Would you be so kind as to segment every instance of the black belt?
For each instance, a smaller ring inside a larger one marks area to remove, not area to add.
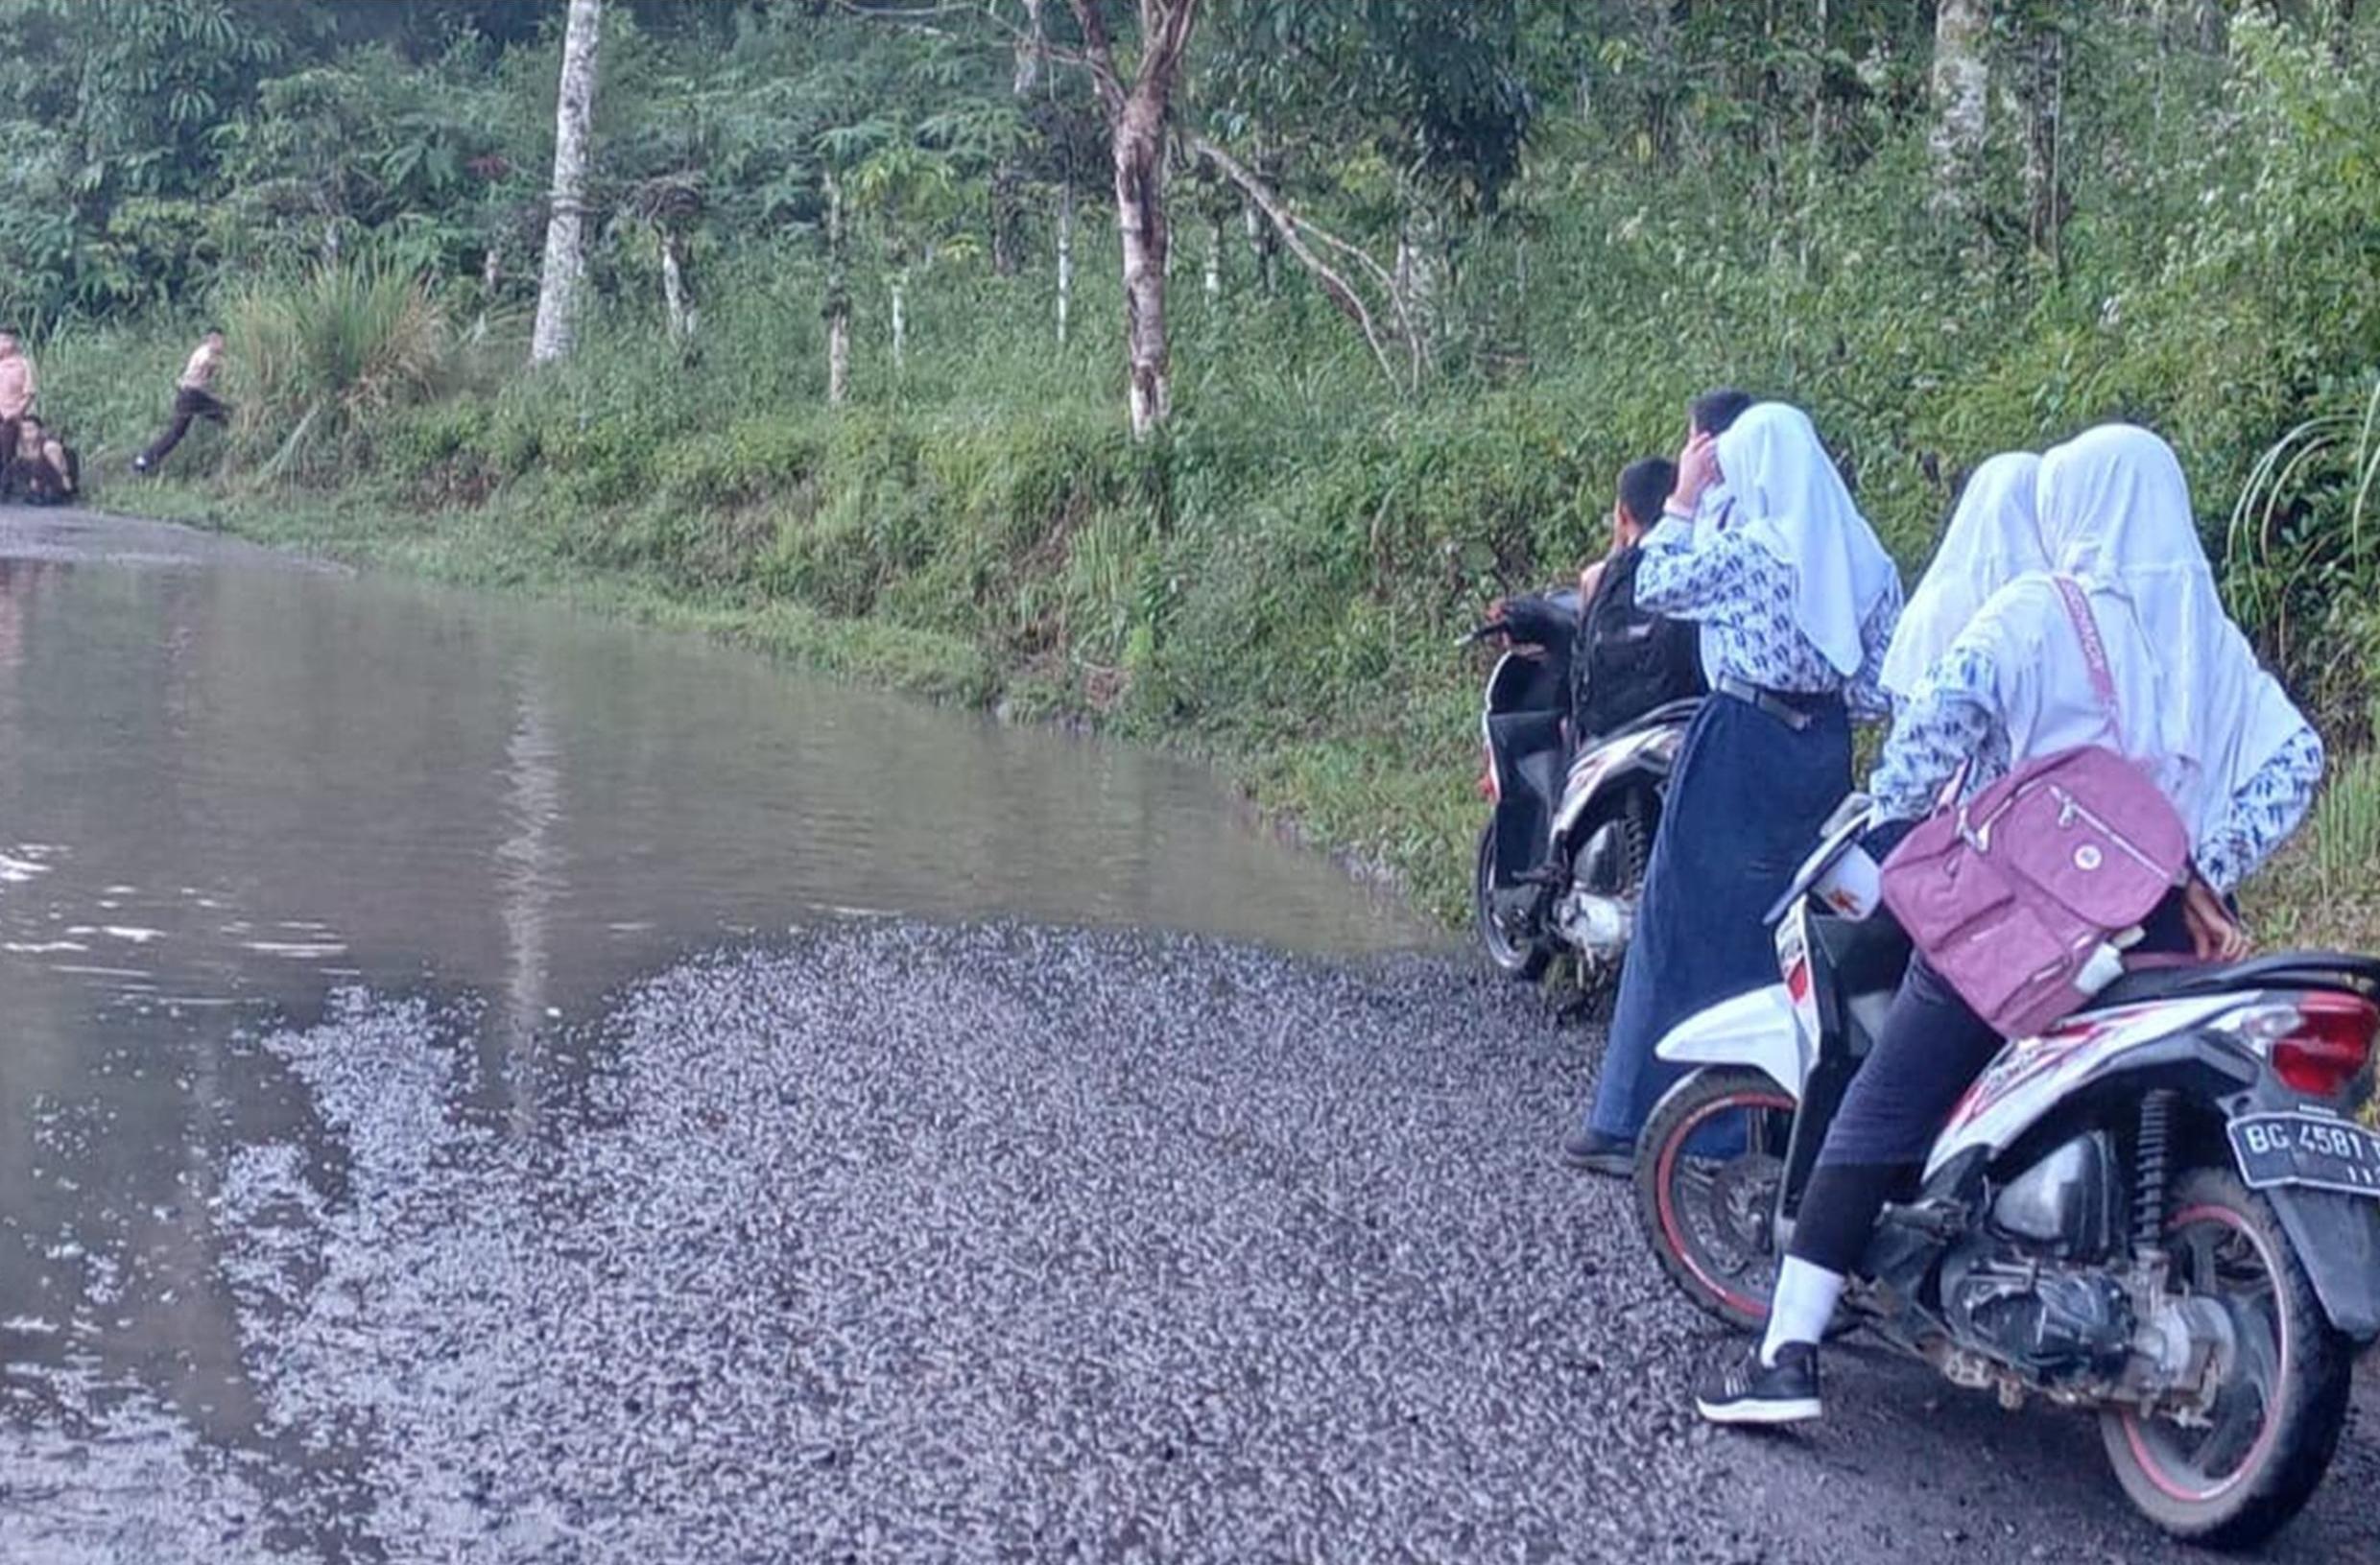
[[[1736,676],[1721,675],[1711,682],[1714,692],[1734,698],[1779,721],[1796,732],[1806,730],[1823,712],[1839,702],[1840,696],[1826,693],[1778,693],[1756,685]]]

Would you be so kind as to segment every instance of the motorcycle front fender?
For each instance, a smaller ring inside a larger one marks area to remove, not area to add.
[[[1780,983],[1743,994],[1697,1012],[1669,1031],[1655,1047],[1656,1058],[1681,1066],[1738,1066],[1762,1071],[1798,1102],[1809,1071],[1809,1052],[1785,985]]]

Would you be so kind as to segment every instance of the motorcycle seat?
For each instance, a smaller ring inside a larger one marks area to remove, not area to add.
[[[2265,955],[2231,963],[2172,962],[2130,970],[2095,996],[2081,1009],[2095,1011],[2155,1001],[2263,989],[2307,989],[2344,991],[2371,998],[2380,995],[2380,959],[2336,952],[2299,951]]]
[[[1702,698],[1689,697],[1658,705],[1606,733],[1595,736],[1591,743],[1600,746],[1652,728],[1669,725],[1689,720],[1700,705]]]

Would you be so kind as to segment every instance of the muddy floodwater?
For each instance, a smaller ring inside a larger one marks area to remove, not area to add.
[[[1416,944],[1426,937],[1396,906],[1259,827],[1202,768],[799,677],[730,650],[553,611],[318,570],[166,528],[10,513],[0,524],[0,1389],[18,1473],[0,1500],[15,1557],[56,1557],[40,1515],[107,1514],[107,1487],[157,1482],[142,1463],[337,1467],[336,1440],[310,1451],[267,1428],[249,1369],[276,1322],[226,1254],[226,1194],[244,1155],[261,1147],[301,1153],[334,1196],[348,1153],[284,1056],[258,1040],[373,998],[439,1006],[461,1065],[441,1099],[451,1113],[521,1132],[592,1067],[576,1031],[614,991],[696,950],[827,923],[900,915],[1201,931],[1324,953]],[[41,1478],[40,1456],[95,1441],[139,1460],[72,1458]]]

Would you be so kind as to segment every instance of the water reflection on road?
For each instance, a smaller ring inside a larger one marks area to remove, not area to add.
[[[211,1463],[273,1473],[344,1471],[335,1431],[279,1432],[259,1415],[243,1332],[309,1279],[306,1203],[342,1199],[344,1152],[262,1032],[318,1018],[343,989],[427,996],[467,1021],[456,1042],[469,1078],[459,1109],[524,1137],[589,1068],[569,1028],[608,993],[695,947],[829,917],[881,913],[1177,927],[1339,952],[1414,943],[1420,934],[1396,909],[1254,827],[1201,769],[794,677],[733,651],[528,608],[288,565],[165,530],[0,513],[0,990],[9,1023],[0,1061],[0,1553],[58,1558],[78,1516],[103,1517],[115,1557],[158,1557],[272,1536],[240,1513],[190,1514],[161,1475]],[[218,1220],[228,1205],[243,1215],[242,1260],[227,1265]],[[294,1153],[301,1169],[254,1167]]]

